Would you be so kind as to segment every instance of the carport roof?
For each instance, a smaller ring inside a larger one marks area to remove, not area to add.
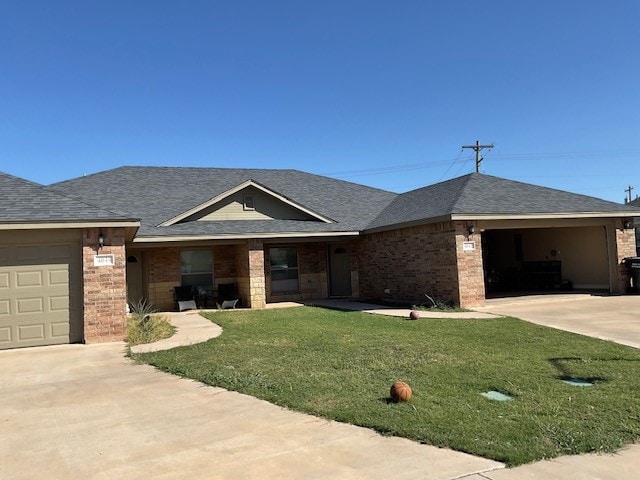
[[[128,218],[51,191],[40,185],[5,173],[0,172],[0,190],[3,200],[0,204],[0,224],[49,223],[60,222],[64,223],[73,222],[119,222],[133,220]]]
[[[605,216],[637,215],[640,209],[592,197],[515,181],[478,173],[467,175],[402,194],[395,198],[376,219],[369,224],[367,230],[380,229],[442,218],[472,218],[482,216],[505,216],[534,218],[538,216],[584,215]]]

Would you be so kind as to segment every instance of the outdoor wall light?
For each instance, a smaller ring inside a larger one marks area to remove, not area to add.
[[[624,229],[631,229],[631,221],[627,219],[628,220],[624,220],[623,225]]]
[[[98,249],[100,249],[104,247],[104,244],[105,238],[102,232],[100,232],[98,236]]]
[[[468,231],[469,235],[473,235],[475,232],[475,227],[472,225],[468,227]]]

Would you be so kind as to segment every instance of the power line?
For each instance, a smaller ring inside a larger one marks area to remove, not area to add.
[[[451,162],[449,166],[439,179],[438,179],[436,183],[438,183],[444,178],[451,168],[458,160],[462,154],[464,150],[462,149],[461,149],[456,158]]]

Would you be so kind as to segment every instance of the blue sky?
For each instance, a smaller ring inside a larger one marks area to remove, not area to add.
[[[621,202],[630,183],[640,195],[640,63],[640,2],[550,1],[524,2],[502,1],[254,1],[18,1],[0,1],[0,170],[46,184],[123,165],[142,165],[295,168],[400,192],[473,171],[472,151],[461,152],[461,144],[495,142],[496,148],[484,154],[483,173],[569,190]]]

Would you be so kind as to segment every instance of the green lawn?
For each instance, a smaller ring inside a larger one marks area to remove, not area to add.
[[[276,310],[217,312],[206,315],[224,328],[222,336],[202,344],[135,356],[166,371],[261,398],[282,406],[336,420],[372,428],[385,434],[397,435],[490,458],[514,465],[565,454],[613,450],[640,439],[640,350],[530,324],[511,317],[489,320],[427,319],[412,321],[390,317],[302,307]],[[388,401],[390,384],[398,379],[408,382],[414,391],[411,404],[395,404]],[[558,380],[565,375],[594,379],[594,387],[572,387]],[[515,396],[509,403],[486,400],[479,393],[493,389]]]

